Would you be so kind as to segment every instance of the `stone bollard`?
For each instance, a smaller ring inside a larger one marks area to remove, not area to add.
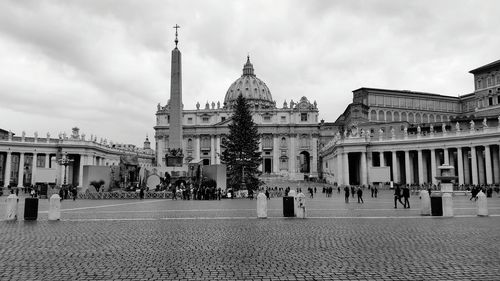
[[[17,220],[18,208],[18,201],[19,201],[18,197],[14,194],[10,194],[7,198],[7,203],[6,220],[9,221],[13,221]]]
[[[257,197],[257,217],[260,218],[267,218],[267,198],[265,194],[261,192],[260,192]]]
[[[453,217],[453,204],[452,195],[449,193],[444,193],[442,196],[443,217]]]
[[[420,191],[421,205],[421,215],[426,216],[427,216],[431,215],[431,206],[429,194],[427,190],[422,190]]]
[[[305,195],[301,192],[295,197],[296,205],[295,213],[297,218],[301,218],[305,219],[306,217]]]
[[[481,191],[477,194],[477,203],[476,201],[477,207],[477,215],[480,216],[488,216],[487,199],[485,194]]]
[[[60,220],[60,215],[61,199],[59,195],[58,194],[54,194],[50,197],[49,210],[48,215],[48,219],[49,221]]]

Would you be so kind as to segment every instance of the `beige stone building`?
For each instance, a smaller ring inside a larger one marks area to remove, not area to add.
[[[466,95],[454,97],[420,92],[364,88],[353,91],[353,101],[334,124],[338,130],[333,139],[320,149],[321,174],[327,181],[346,185],[350,184],[363,185],[390,181],[406,184],[416,184],[437,183],[435,177],[438,172],[437,167],[447,162],[454,166],[458,184],[500,184],[500,60],[470,71],[474,75],[475,91]]]
[[[201,162],[205,164],[220,164],[221,146],[222,139],[229,133],[228,125],[232,114],[232,108],[238,95],[242,94],[250,103],[254,121],[257,125],[261,138],[260,148],[262,152],[263,161],[261,167],[262,172],[272,175],[280,175],[292,178],[315,177],[318,173],[318,148],[320,137],[320,125],[318,121],[318,110],[316,102],[310,102],[306,97],[302,97],[298,100],[285,101],[278,107],[266,83],[256,76],[253,65],[248,57],[243,69],[243,74],[229,86],[223,101],[214,101],[201,106],[198,102],[194,109],[183,109],[182,114],[182,130],[183,134],[182,143],[185,162]],[[158,105],[156,116],[155,136],[156,144],[156,157],[158,166],[165,166],[165,157],[169,144],[170,104]]]

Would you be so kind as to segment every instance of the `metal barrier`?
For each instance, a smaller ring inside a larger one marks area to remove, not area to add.
[[[135,192],[87,192],[83,193],[79,193],[77,196],[78,199],[89,199],[93,200],[106,199],[139,199],[139,193]],[[144,199],[170,199],[172,196],[171,192],[153,192],[149,191],[144,193]]]

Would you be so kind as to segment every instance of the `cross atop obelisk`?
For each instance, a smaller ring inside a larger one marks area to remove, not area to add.
[[[173,28],[177,29],[176,30],[175,35],[175,39],[174,41],[177,48],[178,40],[178,30],[180,27],[177,23]]]

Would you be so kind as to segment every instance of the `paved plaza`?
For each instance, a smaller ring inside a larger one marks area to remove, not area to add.
[[[455,218],[421,217],[419,196],[411,196],[411,209],[394,208],[391,191],[381,191],[377,199],[364,195],[365,204],[358,204],[356,199],[351,197],[351,203],[345,205],[343,195],[335,193],[331,199],[318,192],[314,199],[307,199],[308,220],[283,218],[282,198],[274,198],[268,201],[268,219],[256,219],[256,200],[241,199],[214,201],[132,200],[63,200],[60,222],[47,221],[48,200],[40,199],[38,220],[34,222],[23,221],[23,196],[20,201],[19,212],[21,219],[16,222],[0,221],[0,280],[500,280],[500,199],[496,193],[488,201],[490,217],[476,217],[475,204],[463,195],[454,198]],[[0,216],[5,217],[5,195],[0,198]]]

